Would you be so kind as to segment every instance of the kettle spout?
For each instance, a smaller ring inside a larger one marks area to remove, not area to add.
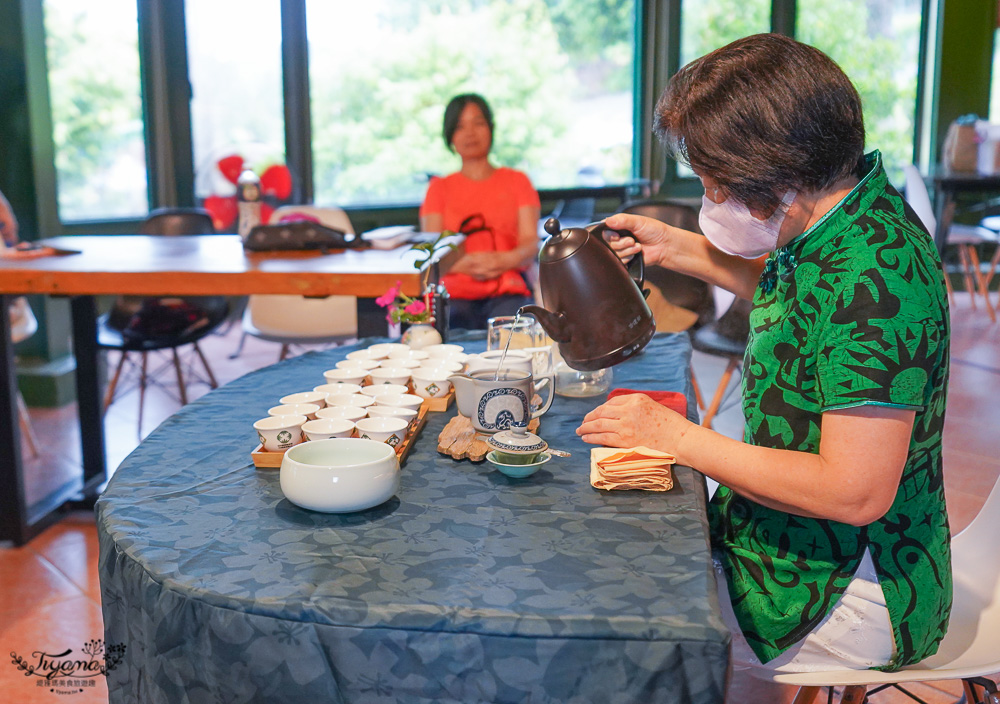
[[[553,313],[536,305],[527,305],[518,308],[518,314],[529,314],[534,316],[548,335],[556,342],[561,343],[567,343],[570,339],[566,316],[562,313]]]

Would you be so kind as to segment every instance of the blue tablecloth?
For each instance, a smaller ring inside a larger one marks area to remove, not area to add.
[[[399,495],[383,505],[357,514],[333,515],[301,510],[282,497],[277,470],[256,469],[249,460],[255,439],[251,424],[284,394],[311,388],[351,347],[301,356],[245,376],[185,407],[151,434],[119,468],[97,505],[102,594],[107,644],[125,644],[124,660],[108,675],[111,702],[233,702],[722,702],[729,636],[719,614],[707,537],[703,478],[687,468],[676,467],[676,487],[668,493],[600,492],[589,485],[589,448],[573,433],[583,415],[605,398],[557,398],[541,422],[540,434],[554,447],[572,451],[572,458],[555,458],[528,480],[510,480],[485,463],[452,460],[436,452],[436,438],[456,410],[432,414],[403,468]],[[615,368],[615,386],[691,391],[687,336],[657,335],[642,355]],[[482,336],[465,341],[468,349],[483,349]]]

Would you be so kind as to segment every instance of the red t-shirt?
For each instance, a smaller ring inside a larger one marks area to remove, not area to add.
[[[509,251],[518,247],[518,209],[527,206],[541,207],[539,197],[527,176],[518,170],[502,167],[496,169],[489,178],[479,181],[472,180],[459,173],[432,179],[420,211],[420,217],[436,213],[442,216],[444,229],[458,232],[463,222],[471,216],[480,215],[487,230],[473,233],[466,237],[465,248],[467,252],[490,251]],[[512,269],[502,274],[498,279],[479,281],[466,274],[457,273],[445,275],[442,280],[452,297],[459,299],[481,299],[501,295],[528,295],[529,291],[518,270]]]

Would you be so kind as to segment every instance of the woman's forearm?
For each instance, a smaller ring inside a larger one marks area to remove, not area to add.
[[[696,233],[680,230],[674,230],[674,241],[677,245],[663,251],[663,255],[658,262],[650,262],[675,271],[692,276],[732,292],[745,299],[752,299],[760,277],[765,259],[750,260],[726,254],[711,245],[705,237]]]

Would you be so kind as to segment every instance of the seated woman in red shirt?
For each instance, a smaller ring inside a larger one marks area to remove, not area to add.
[[[449,149],[461,156],[461,170],[446,177],[432,179],[420,211],[421,230],[429,232],[448,230],[466,233],[465,254],[442,279],[451,297],[449,323],[452,328],[485,328],[489,317],[514,314],[519,307],[530,302],[530,291],[522,273],[538,253],[537,223],[540,215],[540,198],[526,175],[513,169],[493,166],[489,160],[494,128],[492,113],[486,101],[477,94],[463,94],[453,98],[445,110],[443,134]]]

